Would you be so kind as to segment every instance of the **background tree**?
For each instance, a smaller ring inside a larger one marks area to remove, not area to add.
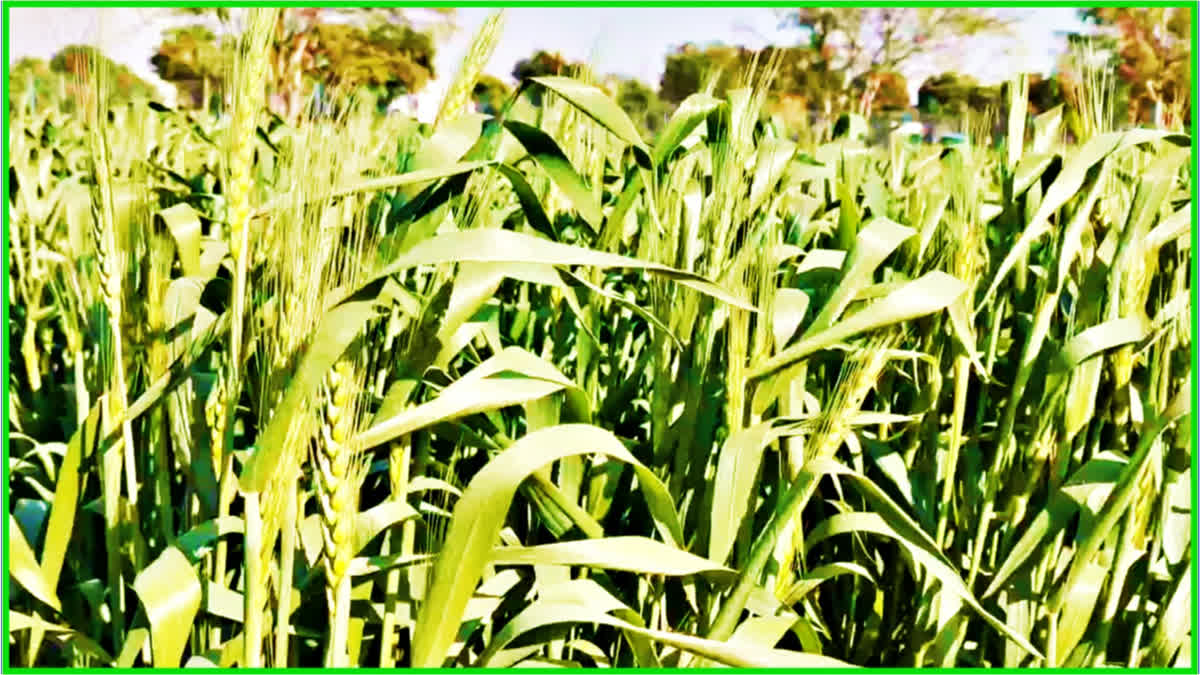
[[[870,8],[815,7],[783,10],[783,24],[799,28],[808,34],[810,44],[832,68],[843,72],[843,82],[848,85],[854,78],[869,72],[903,72],[907,64],[920,57],[951,58],[965,47],[971,38],[987,35],[1002,35],[1008,33],[1012,23],[988,9],[943,7],[937,8],[896,7]]]
[[[9,69],[8,99],[10,112],[21,107],[27,107],[32,110],[38,110],[50,104],[63,93],[62,78],[59,74],[53,72],[45,59],[26,57],[15,62]]]
[[[150,60],[160,78],[175,86],[177,94],[177,104],[189,107],[197,107],[211,103],[213,93],[222,92],[225,74],[225,67],[232,55],[227,41],[223,44],[211,30],[200,24],[166,30],[164,40]]]
[[[314,91],[369,89],[385,105],[398,94],[418,92],[434,77],[435,33],[445,30],[454,12],[438,10],[418,29],[411,10],[399,9],[289,8],[280,13],[271,59],[273,71],[271,108],[290,119],[298,115]],[[204,97],[195,91],[209,83],[219,90],[233,44],[201,24],[172,30],[152,61],[161,76],[181,89],[182,99],[193,104]],[[228,25],[232,17],[226,9],[190,8],[177,10],[188,15],[207,16]]]
[[[519,60],[514,66],[511,76],[520,83],[528,78],[550,76],[569,76],[580,72],[583,68],[582,64],[570,62],[559,53],[539,50],[527,58]],[[542,87],[532,86],[524,90],[526,96],[536,105],[541,105],[542,97]]]
[[[1180,7],[1106,7],[1081,10],[1084,19],[1108,30],[1116,38],[1119,60],[1116,72],[1128,86],[1130,123],[1160,123],[1167,125],[1186,123],[1190,118],[1191,74],[1191,9]],[[1156,109],[1162,119],[1155,119]]]
[[[634,78],[618,78],[615,84],[615,100],[638,126],[643,135],[652,137],[660,131],[665,124],[671,109],[659,96],[653,88]]]
[[[918,108],[922,113],[962,115],[970,104],[971,92],[980,85],[974,77],[953,72],[948,72],[926,79],[918,90]]]
[[[514,66],[511,76],[519,82],[531,77],[538,77],[567,74],[568,70],[574,65],[557,52],[550,52],[543,50],[539,50],[527,58],[519,60]]]
[[[663,100],[673,103],[679,103],[690,95],[703,90],[715,78],[713,95],[722,96],[744,72],[750,61],[751,53],[746,48],[714,44],[703,48],[693,43],[686,43],[667,55],[661,80],[659,93]]]
[[[902,74],[895,72],[870,72],[858,76],[851,83],[851,89],[855,96],[865,102],[862,113],[869,116],[874,110],[885,111],[904,110],[910,108],[910,99],[907,81]]]
[[[1039,74],[1031,74],[1029,78],[1029,95],[1030,113],[1035,114],[1040,114],[1065,103],[1060,82],[1057,76],[1045,77]]]
[[[491,75],[481,74],[477,80],[472,92],[472,100],[478,111],[488,114],[496,115],[511,94],[511,88],[501,80]]]
[[[125,66],[112,61],[97,48],[89,45],[69,45],[55,54],[49,63],[49,71],[65,80],[61,87],[67,94],[67,100],[63,102],[70,109],[91,94],[93,73],[99,73],[106,78],[111,105],[157,98],[158,93],[154,86],[146,82]]]
[[[779,98],[800,98],[805,108],[817,110],[831,118],[835,111],[842,110],[849,106],[851,99],[844,85],[842,73],[833,68],[826,54],[813,45],[783,47],[769,47],[762,51],[761,61],[775,59],[779,68],[771,91]]]

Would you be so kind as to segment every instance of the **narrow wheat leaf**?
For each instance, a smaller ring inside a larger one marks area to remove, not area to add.
[[[435,366],[444,368],[454,356],[456,352],[452,347],[455,334],[493,295],[499,287],[506,275],[504,265],[495,263],[463,263],[454,279],[450,297],[435,339],[442,347],[434,362]]]
[[[341,186],[307,200],[311,204],[356,194],[386,191],[413,185],[426,184],[445,178],[456,177],[496,163],[491,160],[459,163],[447,166],[409,172],[393,176],[366,179],[362,179],[354,183]],[[263,215],[271,211],[289,207],[291,202],[286,198],[280,198],[277,202],[270,204],[259,211],[257,215]]]
[[[772,325],[771,325],[775,348],[779,350],[785,347],[798,328],[807,312],[810,302],[810,296],[802,290],[790,288],[781,288],[776,293],[771,315]]]
[[[1183,571],[1170,595],[1165,608],[1154,631],[1150,646],[1150,663],[1171,663],[1175,656],[1182,649],[1186,651],[1190,630],[1196,630],[1189,616],[1190,609],[1194,601],[1191,595],[1193,586],[1191,580],[1193,571],[1189,565]]]
[[[10,634],[25,630],[40,630],[56,636],[106,665],[113,665],[114,659],[101,646],[87,636],[71,628],[48,622],[36,616],[31,616],[12,610],[8,610],[7,617],[7,627]]]
[[[1060,352],[1056,365],[1059,370],[1066,371],[1073,369],[1089,359],[1107,350],[1126,344],[1134,343],[1145,337],[1146,329],[1142,321],[1136,318],[1125,318],[1108,321],[1084,330],[1067,341]]]
[[[1108,497],[1097,514],[1093,527],[1080,544],[1063,581],[1059,584],[1048,602],[1049,611],[1055,612],[1060,609],[1067,594],[1099,550],[1103,542],[1137,494],[1138,479],[1159,443],[1159,436],[1170,425],[1189,412],[1191,387],[1190,374],[1185,380],[1185,384],[1170,402],[1162,414],[1153,416],[1142,431],[1136,449]]]
[[[1018,197],[1026,192],[1035,181],[1039,180],[1058,155],[1051,153],[1040,153],[1038,154],[1027,154],[1017,163],[1013,179],[1013,198]]]
[[[563,98],[619,138],[632,146],[640,164],[648,168],[650,164],[650,155],[635,125],[624,110],[614,101],[598,88],[570,78],[555,76],[530,78],[535,82],[544,86]]]
[[[389,418],[378,421],[358,436],[356,442],[366,450],[408,433],[440,422],[536,400],[565,389],[576,389],[575,385],[547,362],[519,348],[511,347],[484,362],[464,376],[448,386],[432,401],[403,410]]]
[[[744,668],[848,668],[850,664],[826,656],[761,647],[747,640],[722,642],[679,633],[650,629],[638,626],[609,614],[605,605],[588,605],[572,602],[538,600],[529,605],[493,638],[493,644],[506,645],[519,636],[539,627],[563,623],[608,625],[697,655],[730,666]],[[484,653],[486,658],[481,658],[481,665],[488,665],[492,654]]]
[[[885,297],[817,333],[808,335],[783,351],[748,370],[747,377],[756,380],[773,374],[799,361],[816,352],[849,338],[867,331],[909,320],[945,309],[967,289],[961,281],[940,271],[933,271],[916,280],[907,283]]]
[[[524,214],[531,228],[552,240],[557,239],[557,235],[540,201],[529,184],[519,170],[507,164],[501,164],[496,167],[508,180],[516,196]]]
[[[1017,570],[1032,556],[1039,551],[1043,541],[1062,530],[1095,490],[1110,491],[1127,463],[1121,458],[1105,452],[1087,462],[1068,478],[1065,484],[1049,497],[1045,506],[1030,523],[1022,528],[1022,535],[1010,549],[1006,558],[994,575],[982,598],[988,598],[1000,589]]]
[[[1146,235],[1143,244],[1147,252],[1154,252],[1167,243],[1183,237],[1189,233],[1192,220],[1192,205],[1190,202],[1165,218]]]
[[[872,533],[888,537],[903,545],[915,562],[942,583],[944,589],[958,596],[996,630],[1037,658],[1043,658],[1040,652],[1031,644],[1026,636],[1016,634],[1004,623],[989,613],[974,597],[957,572],[944,561],[942,556],[897,532],[879,514],[864,512],[852,512],[833,515],[815,526],[804,541],[807,549],[832,536],[845,533]]]
[[[500,229],[488,228],[440,234],[417,244],[389,263],[375,278],[386,277],[411,267],[469,261],[546,264],[560,266],[578,265],[603,268],[617,268],[640,269],[664,275],[694,289],[737,307],[752,311],[756,309],[744,299],[737,297],[703,277],[639,259],[591,250],[550,241],[529,235]]]
[[[670,157],[684,141],[714,110],[723,105],[722,101],[704,93],[693,93],[683,100],[675,111],[660,135],[653,149],[653,165],[659,166]]]
[[[414,631],[412,666],[417,667],[437,667],[441,665],[457,635],[464,609],[488,562],[512,501],[520,484],[535,471],[558,459],[588,453],[602,453],[634,466],[640,483],[657,482],[661,490],[661,482],[639,463],[611,433],[589,425],[561,425],[536,431],[520,439],[476,474],[457,503]],[[656,520],[668,519],[667,528],[678,536],[680,530],[677,516],[672,509],[664,511],[665,504],[649,500],[648,504]]]
[[[603,214],[592,191],[581,178],[557,143],[547,134],[536,127],[512,120],[504,122],[505,127],[522,145],[538,165],[570,201],[583,219],[594,231],[598,231],[603,221]]]
[[[35,554],[26,539],[19,524],[10,513],[8,532],[8,546],[9,574],[20,583],[23,588],[35,597],[58,611],[63,610],[54,588],[37,562]]]
[[[826,580],[845,575],[857,576],[873,584],[875,580],[872,574],[864,566],[851,562],[835,562],[812,569],[805,573],[790,587],[785,595],[784,605],[793,606],[801,602],[805,596]]]
[[[92,408],[84,422],[75,432],[67,445],[67,450],[60,467],[42,549],[41,570],[47,585],[51,590],[57,587],[70,541],[75,527],[81,484],[80,466],[83,459],[91,457],[99,441],[100,431],[100,404]]]
[[[734,432],[723,444],[718,453],[717,470],[713,482],[713,488],[708,555],[711,560],[723,564],[728,560],[738,531],[753,505],[752,500],[757,483],[764,448],[783,434],[773,422],[765,422]]]
[[[139,627],[132,630],[125,636],[125,640],[122,646],[114,665],[117,669],[131,669],[138,655],[142,650],[144,645],[150,638],[150,633],[148,629]]]
[[[1036,212],[1001,262],[985,295],[982,303],[987,304],[997,291],[1000,284],[1020,259],[1026,255],[1033,242],[1048,231],[1050,217],[1079,192],[1093,167],[1115,152],[1130,147],[1159,140],[1166,140],[1178,144],[1170,133],[1155,130],[1140,129],[1127,132],[1113,132],[1098,135],[1090,139],[1067,158],[1062,170],[1047,190]]]
[[[1109,572],[1109,566],[1103,565],[1097,561],[1093,561],[1085,567],[1078,581],[1068,592],[1062,612],[1058,620],[1059,625],[1055,652],[1061,657],[1070,653],[1080,642],[1086,633],[1096,606],[1100,598],[1101,589]]]
[[[382,532],[396,524],[419,517],[417,511],[404,501],[387,501],[365,511],[358,513],[355,518],[355,525],[353,529],[355,542],[353,548],[356,554]]]
[[[198,524],[176,539],[176,546],[192,560],[198,560],[213,542],[224,536],[244,533],[244,522],[241,517],[225,516]]]
[[[179,549],[173,547],[165,549],[156,560],[138,574],[133,584],[150,624],[154,667],[178,667],[188,643],[194,619],[201,605],[202,589],[200,580],[188,559]]]
[[[200,243],[202,232],[201,222],[198,215],[190,205],[182,202],[158,212],[175,242],[183,272],[185,276],[194,276],[200,274]]]
[[[805,338],[831,327],[860,291],[872,282],[874,273],[881,263],[907,239],[916,234],[914,230],[883,217],[877,217],[858,232],[854,247],[843,266],[843,276],[837,288],[805,332]]]
[[[492,563],[498,565],[554,565],[583,566],[662,576],[684,576],[705,574],[717,579],[731,577],[733,571],[718,564],[674,547],[645,537],[633,536],[620,536],[562,542],[525,547],[499,547],[492,551]]]

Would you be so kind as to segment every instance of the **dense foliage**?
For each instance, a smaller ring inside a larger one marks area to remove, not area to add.
[[[650,144],[612,96],[574,77],[536,76],[541,106],[513,91],[493,113],[466,111],[453,97],[478,95],[497,24],[485,24],[432,129],[348,103],[335,119],[300,115],[292,124],[267,115],[276,13],[256,9],[239,49],[223,115],[112,100],[107,77],[82,111],[16,106],[9,134],[7,639],[9,666],[107,667],[770,666],[1190,666],[1192,554],[1190,137],[1171,129],[1112,130],[1109,115],[1079,110],[1075,143],[1065,141],[1063,107],[1028,116],[1028,81],[1013,82],[1000,121],[1012,144],[931,147],[899,129],[880,145],[865,144],[866,120],[849,114],[828,143],[794,143],[767,118],[771,62],[715,95],[685,96]]]

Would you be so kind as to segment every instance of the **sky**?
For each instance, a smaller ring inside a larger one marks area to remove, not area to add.
[[[505,29],[486,72],[508,81],[514,63],[540,49],[558,52],[570,60],[589,62],[598,72],[635,77],[651,84],[658,84],[666,54],[685,42],[738,44],[753,48],[796,43],[801,35],[793,29],[780,29],[776,9],[756,7],[694,8],[508,8]],[[66,44],[98,43],[104,52],[172,96],[174,91],[156,78],[148,59],[161,40],[162,30],[181,20],[158,8],[12,8],[11,17],[9,63],[24,56],[49,58]],[[922,80],[952,67],[990,84],[1019,71],[1050,73],[1064,45],[1061,33],[1082,30],[1074,8],[1048,8],[1001,9],[1017,22],[1016,37],[976,39],[958,64],[912,62],[905,74],[913,97]],[[441,93],[452,79],[478,25],[494,10],[489,8],[460,8],[456,17],[457,30],[438,46],[435,67],[437,76],[418,101],[421,115],[436,109]]]

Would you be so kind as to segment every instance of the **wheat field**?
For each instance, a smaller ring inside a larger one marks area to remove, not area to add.
[[[502,26],[485,23],[432,125],[377,114],[372,104],[347,99],[335,115],[284,121],[265,112],[270,9],[252,11],[226,110],[218,116],[142,104],[108,107],[103,77],[94,77],[84,109],[13,109],[8,130],[7,667],[846,667],[1160,667],[1192,665],[1193,541],[1191,137],[1179,129],[1116,129],[1102,89],[1030,118],[1022,78],[1009,83],[1005,106],[969,121],[979,140],[997,123],[1011,140],[936,147],[894,132],[884,145],[865,143],[865,120],[848,114],[831,137],[794,140],[764,112],[773,63],[759,63],[728,96],[694,93],[652,140],[587,75],[528,79],[496,116],[474,113],[465,102]],[[1068,141],[1063,119],[1072,114],[1083,134]]]

